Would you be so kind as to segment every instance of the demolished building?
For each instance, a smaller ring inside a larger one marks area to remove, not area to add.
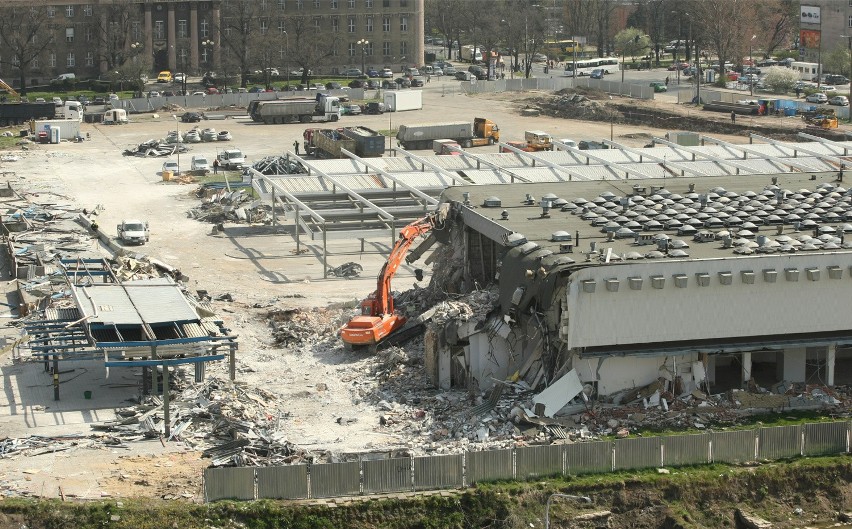
[[[457,283],[446,288],[463,293],[497,287],[500,299],[487,318],[463,322],[452,320],[432,324],[426,344],[431,373],[439,387],[472,385],[487,389],[497,380],[524,379],[533,388],[549,385],[573,369],[590,392],[604,396],[643,386],[663,378],[674,396],[700,389],[725,390],[754,382],[766,388],[783,381],[834,385],[852,362],[852,332],[844,308],[852,291],[852,195],[832,173],[815,174],[748,175],[700,178],[570,182],[449,187],[441,201],[451,204],[452,228],[440,242],[455,251],[452,261],[463,268]]]

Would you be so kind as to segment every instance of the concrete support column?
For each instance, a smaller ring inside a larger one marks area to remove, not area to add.
[[[198,24],[198,12],[196,3],[192,3],[190,6],[190,19],[189,23],[190,39],[190,55],[191,69],[193,73],[199,73],[199,46],[200,40]]]
[[[747,352],[742,354],[741,360],[742,370],[742,387],[746,387],[747,383],[752,377],[752,352]]]
[[[413,62],[415,67],[420,67],[425,65],[425,11],[424,0],[415,0],[414,5],[415,9],[413,22],[415,31],[414,52]]]
[[[836,343],[832,343],[827,346],[826,355],[826,384],[829,386],[834,386],[836,357]]]
[[[797,348],[789,348],[778,354],[777,379],[792,382],[806,382],[806,359],[807,349],[803,347]]]
[[[168,42],[168,64],[169,68],[172,72],[176,72],[177,56],[177,48],[175,10],[175,5],[171,2],[168,6],[167,30]]]
[[[144,9],[145,39],[144,53],[147,58],[153,58],[153,26],[151,6],[150,4],[145,4]]]

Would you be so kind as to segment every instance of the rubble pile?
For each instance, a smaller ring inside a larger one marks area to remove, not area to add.
[[[188,147],[181,143],[167,143],[161,140],[152,139],[141,143],[134,148],[126,149],[123,153],[124,156],[152,157],[163,157],[175,155],[178,153],[185,153],[189,151]]]
[[[213,189],[207,186],[201,186],[197,194],[204,197],[201,206],[190,210],[190,216],[196,220],[218,224],[225,222],[262,223],[270,216],[270,207],[257,200],[253,200],[250,194],[243,189],[230,190],[226,189]]]
[[[291,159],[288,154],[284,156],[268,156],[261,159],[252,164],[252,168],[265,175],[301,174],[306,174],[307,171],[301,162],[295,159]]]
[[[276,308],[270,310],[267,314],[267,321],[272,330],[272,336],[276,344],[287,346],[310,344],[336,339],[337,331],[341,324],[339,312],[320,308],[316,308],[304,311],[298,308],[281,309]]]
[[[436,323],[442,325],[450,321],[462,322],[473,321],[478,323],[484,321],[487,317],[488,313],[492,310],[499,300],[499,288],[495,286],[487,290],[479,290],[457,300],[448,300],[439,303],[432,318]]]
[[[260,388],[226,382],[214,376],[200,384],[191,383],[183,370],[177,370],[174,378],[176,394],[170,404],[171,435],[168,440],[179,440],[196,450],[202,450],[203,455],[212,459],[211,466],[267,466],[300,463],[314,459],[312,455],[290,443],[278,431],[281,422],[290,415],[281,409],[275,395]],[[133,441],[164,436],[163,402],[159,396],[147,396],[137,405],[117,410],[117,420],[93,425],[93,429],[107,433],[122,442]]]

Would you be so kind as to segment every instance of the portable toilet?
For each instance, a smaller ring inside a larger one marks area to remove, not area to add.
[[[59,126],[50,126],[49,131],[50,143],[55,144],[60,144],[60,136],[61,130]]]

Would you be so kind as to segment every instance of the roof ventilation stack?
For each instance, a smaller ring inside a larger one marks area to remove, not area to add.
[[[547,199],[542,199],[539,204],[542,210],[540,218],[549,218],[550,216],[549,212],[551,208],[551,200]]]
[[[532,194],[527,193],[524,202],[525,205],[534,205],[535,203],[534,199],[532,195]]]
[[[463,203],[465,206],[469,206],[471,204],[470,199],[470,193],[468,192],[463,192]]]

